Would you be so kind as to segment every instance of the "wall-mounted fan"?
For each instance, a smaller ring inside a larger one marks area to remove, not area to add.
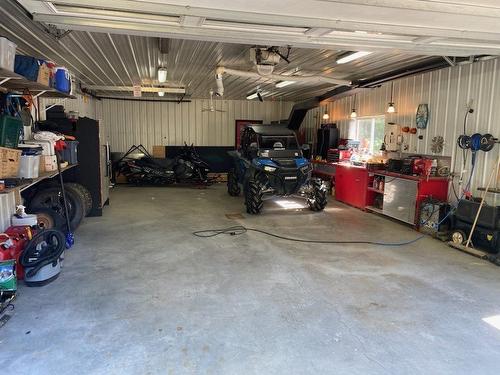
[[[213,98],[214,94],[214,92],[211,88],[209,92],[210,95],[209,108],[206,108],[202,109],[202,112],[225,112],[227,111],[216,109],[215,107]]]
[[[441,136],[436,136],[432,138],[431,143],[431,149],[432,153],[439,154],[443,152],[444,146],[444,138]]]

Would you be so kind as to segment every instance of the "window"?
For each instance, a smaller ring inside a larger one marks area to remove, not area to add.
[[[259,145],[261,149],[288,150],[298,150],[298,147],[295,136],[259,136]]]
[[[384,141],[385,127],[385,116],[373,117],[359,118],[352,121],[349,133],[349,138],[360,141],[359,150],[366,153],[375,154],[379,152],[381,146]]]

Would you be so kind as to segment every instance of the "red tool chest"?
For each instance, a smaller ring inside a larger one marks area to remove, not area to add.
[[[336,168],[335,181],[335,196],[336,200],[340,201],[364,210],[368,206],[372,205],[375,192],[368,191],[368,186],[372,185],[374,175],[370,176],[366,168],[354,166],[338,164]]]

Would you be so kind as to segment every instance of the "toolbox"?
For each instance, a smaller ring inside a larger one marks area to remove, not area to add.
[[[23,125],[22,121],[19,119],[11,116],[5,115],[0,115],[0,147],[14,148],[18,148],[19,140],[20,136]]]

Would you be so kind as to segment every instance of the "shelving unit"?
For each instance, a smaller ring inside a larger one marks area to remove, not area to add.
[[[76,96],[61,92],[55,89],[37,82],[29,80],[18,74],[3,68],[0,68],[0,87],[3,91],[16,92],[22,94],[26,89],[32,94],[34,98],[41,97],[65,98],[74,99],[76,98]]]
[[[29,188],[46,179],[49,179],[54,177],[58,175],[60,173],[57,171],[52,171],[54,172],[49,172],[43,173],[37,178],[34,179],[30,179],[24,183],[20,185],[13,188],[7,188],[0,192],[0,194],[6,194],[13,191],[18,190],[21,192]],[[61,169],[61,173],[62,173],[72,168],[77,166],[77,164],[73,164]]]
[[[431,177],[406,175],[385,171],[374,171],[369,174],[374,178],[384,178],[384,188],[388,193],[369,186],[367,190],[378,194],[382,194],[384,199],[381,209],[372,205],[366,207],[367,210],[399,220],[418,227],[418,216],[421,203],[428,197],[432,197],[443,201],[447,199],[448,185],[448,181],[446,177]]]
[[[369,186],[368,189],[370,191],[372,191],[376,193],[383,194],[384,194],[384,191],[380,190],[374,188]]]
[[[367,205],[366,210],[374,212],[379,214],[383,214],[383,210],[379,208],[372,206],[368,206]]]

